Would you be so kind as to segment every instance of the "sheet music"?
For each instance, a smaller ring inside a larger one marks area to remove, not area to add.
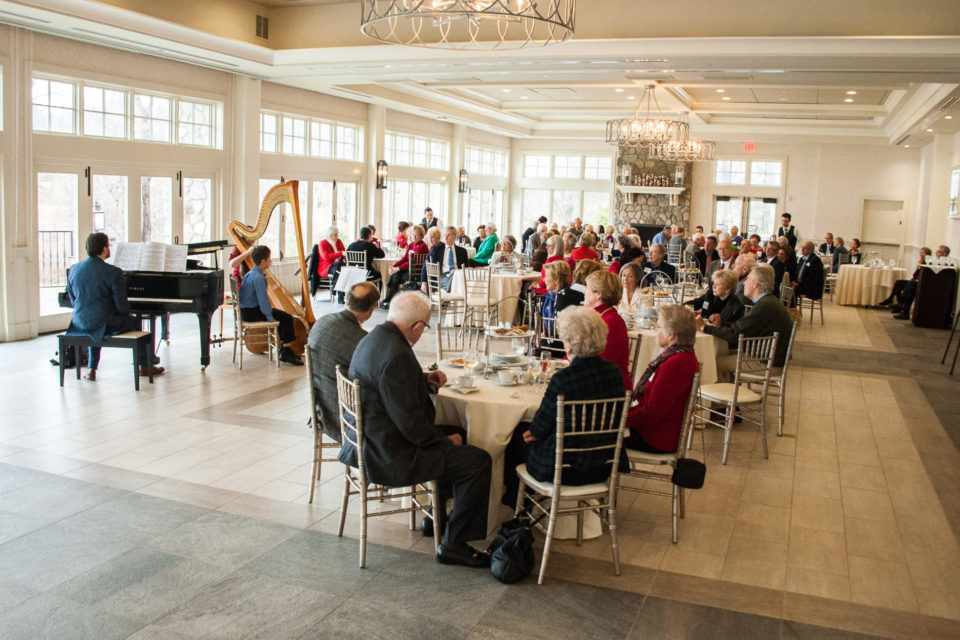
[[[164,261],[166,253],[166,244],[153,242],[141,243],[140,257],[138,269],[144,271],[153,271],[160,272],[164,271]]]
[[[140,243],[117,242],[111,251],[112,264],[124,271],[134,271],[138,269],[140,260]]]
[[[334,290],[338,292],[346,292],[354,285],[365,281],[367,276],[366,269],[355,267],[341,267]]]
[[[169,272],[186,272],[188,249],[187,245],[179,245],[164,245],[165,252],[163,270]]]

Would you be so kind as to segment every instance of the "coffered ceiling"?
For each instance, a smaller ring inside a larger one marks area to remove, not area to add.
[[[462,122],[515,137],[602,138],[606,120],[631,114],[645,85],[655,85],[657,102],[665,114],[689,113],[693,132],[706,140],[818,141],[921,146],[937,134],[960,131],[960,3],[956,0],[873,0],[867,4],[838,0],[785,1],[683,0],[658,4],[619,0],[580,0],[575,38],[569,43],[548,48],[490,52],[440,51],[378,44],[361,36],[359,0],[222,0],[150,2],[146,0],[58,0],[0,1],[0,21],[114,47],[178,59],[453,122]],[[271,37],[265,41],[252,35],[257,14],[270,18]]]

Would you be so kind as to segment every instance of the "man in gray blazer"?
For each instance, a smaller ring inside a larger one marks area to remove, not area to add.
[[[717,246],[717,251],[719,256],[719,260],[712,260],[706,269],[705,278],[709,280],[716,271],[723,269],[733,269],[735,261],[732,240],[724,239],[719,242]]]
[[[379,302],[380,292],[371,282],[361,282],[351,287],[346,296],[346,308],[342,311],[326,315],[317,319],[308,335],[308,345],[311,354],[312,374],[317,402],[317,411],[324,434],[338,442],[341,438],[336,380],[336,366],[341,365],[344,370],[348,369],[356,346],[367,333],[361,325],[371,317]]]
[[[778,331],[779,334],[774,361],[774,367],[782,367],[785,362],[791,332],[793,324],[786,309],[777,297],[772,294],[774,286],[774,269],[768,265],[761,264],[753,267],[745,280],[744,293],[754,303],[741,319],[729,326],[715,326],[708,324],[701,318],[697,318],[697,328],[726,341],[731,350],[737,350],[739,336],[749,337],[769,336]],[[717,358],[718,369],[732,371],[736,365],[736,354]]]
[[[435,423],[435,407],[429,396],[447,381],[440,370],[425,375],[412,347],[429,327],[430,309],[427,299],[419,293],[410,292],[395,296],[385,322],[378,326],[359,342],[351,360],[349,378],[359,381],[365,445],[365,466],[370,482],[392,486],[406,486],[435,479],[439,482],[440,505],[445,505],[452,492],[454,507],[448,518],[443,508],[439,513],[441,529],[446,519],[446,532],[439,546],[437,560],[442,563],[481,567],[489,566],[489,555],[468,545],[466,541],[483,539],[486,535],[487,508],[491,475],[491,457],[486,451],[463,443],[459,434],[446,435]],[[340,462],[357,467],[357,450],[350,442],[344,442],[339,456]]]

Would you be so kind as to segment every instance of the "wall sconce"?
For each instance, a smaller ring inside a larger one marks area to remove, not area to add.
[[[384,160],[377,161],[376,178],[376,189],[387,189],[388,166],[387,162]]]
[[[685,165],[676,165],[674,173],[674,187],[684,187],[685,171]]]
[[[467,193],[468,189],[469,175],[467,169],[461,169],[459,172],[459,193]]]

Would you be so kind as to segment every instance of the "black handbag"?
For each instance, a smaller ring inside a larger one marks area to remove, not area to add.
[[[703,487],[705,478],[706,466],[698,460],[691,458],[679,458],[672,475],[672,482],[678,486],[687,489],[699,489]]]
[[[502,525],[498,534],[491,544],[490,549],[492,553],[490,567],[492,575],[499,581],[508,584],[516,583],[531,574],[535,564],[535,556],[533,546],[534,539],[528,522],[520,518],[515,518]]]

